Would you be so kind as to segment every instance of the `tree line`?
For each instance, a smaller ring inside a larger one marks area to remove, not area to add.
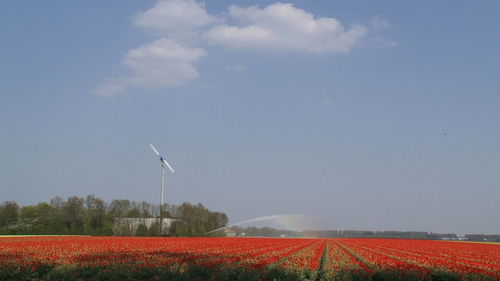
[[[160,234],[160,228],[156,224],[146,230],[141,224],[139,231],[129,232],[117,231],[115,226],[117,221],[124,218],[158,218],[160,214],[160,206],[146,202],[137,202],[129,200],[117,199],[108,203],[94,195],[89,195],[83,198],[74,196],[65,199],[58,197],[52,198],[49,203],[43,202],[33,205],[19,206],[15,201],[5,201],[0,206],[0,235],[18,235],[22,234],[35,235],[123,235],[156,236],[164,235],[173,236],[202,236],[206,232],[226,225],[228,221],[226,213],[210,211],[200,203],[196,204],[184,203],[178,206],[174,205],[164,204],[161,217],[173,219],[168,234]]]

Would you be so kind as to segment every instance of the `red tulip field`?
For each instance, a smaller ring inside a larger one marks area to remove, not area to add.
[[[169,238],[58,236],[42,236],[38,237],[0,237],[0,280],[500,280],[500,244],[491,244],[420,240],[386,239],[316,239],[294,238]]]

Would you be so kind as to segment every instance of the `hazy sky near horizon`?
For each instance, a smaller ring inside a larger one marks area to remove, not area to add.
[[[56,197],[96,195],[108,201],[118,198],[159,203],[159,163],[147,145],[153,142],[177,171],[167,178],[165,201],[169,203],[200,202],[210,209],[227,212],[232,223],[266,215],[303,214],[314,218],[317,227],[338,229],[407,230],[466,233],[500,233],[500,1],[362,1],[300,0],[290,2],[186,0],[144,1],[0,1],[0,201],[13,200],[24,206]]]

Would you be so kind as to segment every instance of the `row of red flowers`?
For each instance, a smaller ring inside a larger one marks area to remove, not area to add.
[[[302,273],[323,271],[330,279],[343,272],[357,273],[371,276],[379,271],[396,270],[403,272],[413,272],[422,277],[429,276],[437,271],[453,272],[461,275],[470,274],[479,274],[500,279],[500,244],[485,244],[437,241],[382,239],[338,239],[266,238],[156,238],[120,237],[48,236],[46,237],[0,237],[0,267],[7,267],[13,265],[22,265],[28,268],[36,268],[41,265],[59,265],[70,264],[76,266],[104,266],[118,264],[133,267],[167,267],[187,265],[199,265],[211,268],[224,266],[245,267],[260,270],[271,267]]]
[[[412,271],[417,272],[423,275],[429,274],[433,271],[438,270],[455,272],[461,275],[468,274],[478,274],[485,275],[500,279],[500,244],[486,244],[440,241],[417,240],[381,239],[337,239],[338,243],[342,243],[356,253],[369,264],[376,268],[387,269],[396,269],[404,271]]]

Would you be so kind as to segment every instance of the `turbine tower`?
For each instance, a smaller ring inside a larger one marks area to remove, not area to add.
[[[160,209],[160,236],[163,232],[163,214],[164,196],[164,192],[165,172],[165,167],[169,167],[168,168],[172,173],[173,175],[174,171],[174,170],[166,160],[158,151],[153,144],[150,144],[150,147],[153,151],[159,158],[161,163],[162,168],[161,171],[161,188]]]

